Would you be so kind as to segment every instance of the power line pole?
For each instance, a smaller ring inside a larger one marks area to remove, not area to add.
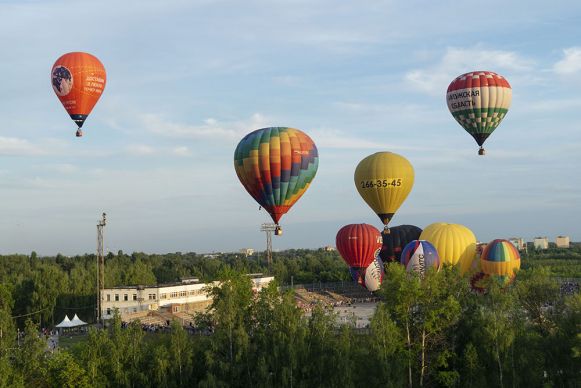
[[[102,299],[102,291],[104,288],[104,250],[103,233],[103,229],[106,224],[106,213],[102,213],[102,219],[98,221],[97,226],[97,322],[101,322],[103,328]]]
[[[272,233],[277,231],[278,227],[276,224],[269,223],[265,223],[261,225],[260,231],[265,232],[266,234],[266,255],[267,263],[270,270],[272,263]]]

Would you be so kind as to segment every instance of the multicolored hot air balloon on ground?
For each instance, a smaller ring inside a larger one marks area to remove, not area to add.
[[[488,275],[511,279],[515,276],[516,272],[520,269],[520,255],[516,247],[512,243],[507,240],[501,239],[496,239],[487,244],[482,253],[480,263],[482,272]]]
[[[281,218],[298,200],[306,191],[314,178],[317,171],[319,159],[317,149],[310,137],[298,129],[285,127],[270,127],[256,130],[248,134],[239,142],[234,154],[234,164],[236,173],[243,186],[248,192],[270,215],[276,226],[275,234],[279,235],[283,232],[278,224]]]
[[[336,235],[336,244],[337,250],[350,268],[361,269],[367,268],[377,256],[382,246],[382,242],[381,233],[374,226],[367,224],[350,224],[341,228]]]
[[[372,262],[367,268],[362,268],[350,267],[349,270],[354,281],[362,286],[368,290],[372,292],[377,291],[381,286],[383,280],[384,274],[384,267],[383,263],[380,258],[376,257]]]
[[[467,273],[472,263],[475,254],[476,246],[476,239],[472,231],[463,225],[447,223],[433,223],[425,228],[421,234],[419,239],[429,241],[436,248],[442,264],[458,266],[461,274]]]
[[[485,155],[483,143],[499,125],[506,115],[511,104],[512,96],[512,90],[510,85],[504,77],[496,73],[488,71],[473,71],[459,76],[450,83],[446,96],[448,108],[456,120],[476,141],[480,147],[478,155]]]
[[[402,156],[391,152],[378,152],[363,159],[356,168],[354,176],[355,185],[359,193],[364,200],[379,217],[384,225],[384,234],[390,233],[388,225],[396,212],[403,203],[409,194],[414,184],[414,169],[408,160]]]
[[[418,240],[423,229],[413,225],[398,225],[400,226],[390,227],[390,234],[383,234],[383,246],[378,256],[385,262],[399,262],[402,250],[408,243],[414,240]]]
[[[520,268],[520,255],[517,248],[511,242],[501,239],[496,239],[485,246],[480,257],[480,263],[481,271],[474,274],[471,278],[470,283],[473,290],[480,293],[486,292],[492,281],[500,283],[501,287],[507,286],[514,281],[517,272]]]
[[[72,52],[62,55],[54,64],[51,71],[51,82],[54,91],[73,121],[77,124],[78,128],[76,135],[78,137],[82,136],[82,127],[86,119],[101,96],[104,90],[106,83],[106,73],[103,64],[94,56],[90,54],[82,52]]]
[[[406,245],[401,255],[401,264],[405,266],[407,271],[409,272],[413,271],[419,273],[422,277],[428,268],[440,269],[440,259],[437,250],[430,242],[423,240],[414,240]]]

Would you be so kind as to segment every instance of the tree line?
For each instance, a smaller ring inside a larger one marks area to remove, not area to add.
[[[117,316],[105,330],[90,329],[85,340],[70,348],[47,353],[46,341],[38,335],[38,326],[30,319],[25,324],[25,335],[18,347],[15,343],[15,326],[10,316],[13,303],[6,285],[0,286],[0,386],[79,387],[176,387],[187,386],[210,387],[391,387],[415,386],[448,387],[495,387],[579,386],[581,382],[581,300],[580,294],[562,295],[558,284],[546,269],[538,268],[521,271],[517,281],[507,288],[494,281],[490,282],[488,292],[480,295],[472,292],[466,279],[450,268],[420,276],[407,273],[401,265],[389,264],[379,295],[381,299],[367,329],[357,329],[351,324],[339,324],[332,309],[317,305],[308,317],[296,306],[292,289],[283,292],[275,282],[256,295],[252,292],[251,281],[243,272],[225,268],[218,274],[223,286],[208,289],[214,299],[210,309],[196,317],[197,334],[189,334],[175,321],[168,334],[148,334],[137,321],[124,328]]]

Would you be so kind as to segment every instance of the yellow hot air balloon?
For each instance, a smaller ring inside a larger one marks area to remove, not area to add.
[[[429,241],[435,246],[443,264],[454,265],[458,266],[461,274],[465,273],[470,269],[475,255],[476,247],[476,238],[472,231],[463,225],[447,223],[433,223],[425,228],[421,234],[419,239]]]
[[[408,160],[402,156],[391,152],[378,152],[363,159],[358,165],[355,171],[354,178],[355,184],[359,193],[364,200],[379,217],[385,226],[384,233],[389,233],[388,224],[395,213],[405,200],[413,187],[414,179],[414,169]]]

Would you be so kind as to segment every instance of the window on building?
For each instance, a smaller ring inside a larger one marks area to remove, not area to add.
[[[154,294],[152,294],[153,298],[153,300],[156,300],[156,295]]]
[[[106,310],[106,315],[111,315],[111,310],[112,309],[108,308]]]
[[[119,301],[119,294],[115,294],[115,301]]]
[[[137,301],[137,294],[133,294],[133,301]]]
[[[179,306],[173,306],[173,311],[174,313],[179,311]]]
[[[178,294],[177,292],[173,292],[170,294],[170,298],[177,298]]]
[[[167,298],[167,294],[166,293],[162,293],[161,295],[160,293],[160,299],[165,299]]]
[[[124,294],[124,301],[128,301],[128,294]]]
[[[180,291],[180,297],[184,297],[187,296],[187,291]]]
[[[106,295],[106,299],[109,303],[110,300],[110,296],[112,295],[108,294]]]
[[[190,293],[190,295],[196,295],[196,291],[195,290],[191,290]]]

